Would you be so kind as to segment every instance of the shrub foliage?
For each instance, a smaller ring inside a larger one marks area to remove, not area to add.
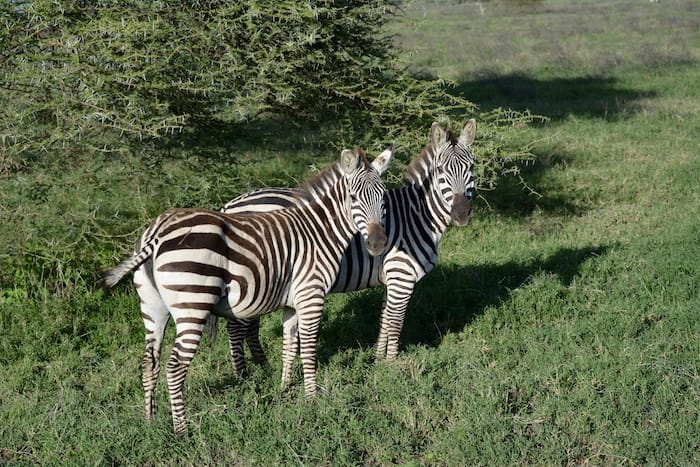
[[[24,3],[5,3],[3,12],[5,37],[3,87],[22,103],[19,125],[33,122],[52,125],[54,131],[41,140],[44,145],[60,141],[86,140],[101,146],[100,133],[109,129],[136,139],[157,138],[186,127],[207,124],[216,118],[232,122],[245,121],[267,112],[290,114],[303,119],[354,105],[363,106],[363,88],[378,85],[388,64],[388,38],[376,34],[392,10],[394,1],[368,2],[324,1],[183,1],[179,2],[36,0]],[[25,145],[34,142],[13,134]]]
[[[348,137],[370,139],[379,135],[395,142],[424,141],[429,122],[458,109],[461,116],[475,111],[473,104],[449,95],[442,80],[418,81],[404,71],[384,25],[398,14],[401,1],[295,0],[187,0],[170,2],[134,0],[34,0],[2,3],[1,61],[3,170],[21,163],[37,152],[80,147],[103,151],[128,150],[130,144],[159,139],[187,130],[210,129],[244,124],[271,115],[290,117],[298,126],[312,121],[339,122]]]

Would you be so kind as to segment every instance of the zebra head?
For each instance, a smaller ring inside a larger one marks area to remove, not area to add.
[[[470,222],[472,211],[472,203],[475,192],[475,179],[473,171],[474,159],[469,147],[474,142],[476,131],[476,121],[471,119],[464,125],[458,138],[456,138],[452,130],[446,130],[437,122],[433,123],[431,130],[431,142],[435,152],[435,164],[438,171],[438,186],[447,203],[451,204],[450,215],[452,222],[458,226],[465,226]]]
[[[350,209],[350,213],[354,226],[364,238],[367,250],[372,256],[382,254],[386,248],[387,238],[384,228],[385,214],[384,196],[386,188],[380,176],[387,170],[394,150],[388,149],[383,152],[370,164],[362,150],[358,148],[354,151],[344,149],[341,154],[340,166],[345,175],[347,181]]]

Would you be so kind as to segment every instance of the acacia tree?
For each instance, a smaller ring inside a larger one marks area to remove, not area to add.
[[[214,128],[213,124],[236,125],[267,115],[283,115],[300,124],[311,120],[340,122],[353,138],[381,136],[384,140],[422,142],[432,119],[458,108],[462,114],[475,109],[470,102],[450,96],[440,80],[417,80],[399,66],[392,40],[383,27],[398,11],[400,0],[190,0],[171,1],[124,0],[18,0],[4,3],[0,10],[2,20],[0,77],[2,124],[0,130],[4,170],[49,151],[83,147],[101,151],[128,150],[130,144],[161,140],[175,133],[198,128]],[[503,148],[493,143],[488,161],[498,161]]]
[[[66,165],[77,168],[109,167],[111,161],[139,161],[145,168],[169,154],[164,149],[188,141],[199,142],[191,133],[216,140],[249,128],[246,123],[278,116],[301,127],[312,121],[323,126],[323,144],[396,143],[399,154],[413,155],[425,141],[432,120],[454,116],[460,125],[476,111],[470,102],[451,96],[442,80],[418,80],[404,70],[385,26],[398,11],[400,0],[0,0],[0,179],[19,171],[55,171]],[[49,197],[51,187],[38,179],[29,190],[30,209],[17,209],[0,230],[7,242],[0,246],[0,280],[24,285],[25,290],[44,290],[49,277],[55,291],[71,290],[71,280],[80,285],[85,270],[100,271],[101,257],[117,250],[117,244],[101,233],[113,233],[112,226],[140,226],[144,220],[141,212],[100,218],[94,209],[105,204],[101,188],[97,204],[85,199],[66,217],[63,211],[76,200],[57,201]],[[481,186],[493,184],[504,171],[518,170],[514,162],[531,157],[502,143],[508,127],[528,116],[497,111],[488,115],[478,114],[478,179]],[[203,143],[183,153],[188,156],[205,150]],[[20,192],[9,206],[22,206],[24,195]],[[124,153],[124,158],[100,154],[113,151]],[[0,217],[13,209],[0,206]]]

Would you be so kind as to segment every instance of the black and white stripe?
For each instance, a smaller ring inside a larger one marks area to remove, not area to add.
[[[246,320],[282,308],[295,310],[306,394],[310,396],[316,393],[316,342],[325,297],[336,278],[341,257],[351,239],[358,231],[374,253],[382,253],[387,242],[383,227],[385,187],[380,176],[390,162],[368,164],[363,152],[344,150],[339,161],[294,192],[295,208],[265,213],[235,214],[193,209],[173,209],[161,214],[144,232],[134,255],[104,275],[104,286],[112,287],[129,272],[134,270],[134,282],[141,300],[141,310],[146,332],[146,347],[143,364],[143,383],[146,395],[146,417],[150,419],[154,411],[154,391],[159,370],[160,355],[165,327],[171,317],[176,323],[176,336],[172,352],[167,364],[167,378],[175,433],[186,433],[183,387],[189,365],[198,348],[206,321],[213,314],[230,320],[229,330],[232,335],[245,326]]]
[[[402,188],[388,190],[386,200],[386,230],[388,238],[387,253],[379,256],[369,256],[363,238],[357,234],[352,240],[341,261],[339,273],[330,292],[347,292],[376,286],[381,283],[387,286],[376,352],[379,358],[393,359],[397,356],[399,339],[408,303],[417,282],[435,267],[438,257],[438,245],[449,224],[463,226],[469,223],[472,212],[472,200],[475,192],[474,161],[470,148],[476,133],[476,122],[472,118],[464,125],[459,136],[435,122],[431,128],[430,141],[419,156],[407,167],[405,184]],[[291,207],[294,203],[294,189],[262,189],[229,201],[221,211],[228,212],[262,212]],[[250,320],[248,329],[242,331],[230,343],[240,349],[242,359],[242,337],[244,335],[255,361],[264,361],[265,357],[258,338],[258,321]],[[297,344],[293,318],[285,321],[283,380],[288,377]]]

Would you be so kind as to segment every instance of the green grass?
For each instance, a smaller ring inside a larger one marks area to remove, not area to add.
[[[185,441],[173,438],[164,378],[159,382],[157,420],[145,423],[140,378],[143,337],[136,293],[128,282],[109,295],[91,288],[97,273],[128,252],[145,221],[169,205],[215,207],[239,193],[261,185],[293,185],[309,174],[308,165],[335,158],[334,152],[315,144],[295,145],[296,159],[287,159],[287,140],[268,135],[263,145],[243,136],[225,148],[202,144],[155,158],[147,168],[134,166],[137,161],[88,156],[66,165],[65,159],[39,161],[28,171],[0,181],[1,240],[4,244],[0,316],[0,464],[309,464],[368,465],[639,464],[690,465],[700,463],[700,217],[700,36],[696,1],[590,3],[547,1],[525,8],[487,2],[483,17],[475,4],[449,5],[411,1],[408,12],[424,18],[417,28],[402,32],[404,44],[438,43],[435,54],[421,48],[414,57],[415,68],[459,80],[458,91],[486,108],[530,109],[551,118],[548,123],[518,130],[515,143],[531,143],[539,161],[523,169],[523,179],[538,195],[528,194],[515,178],[504,178],[494,191],[483,192],[471,226],[451,229],[441,245],[439,266],[419,284],[408,311],[398,362],[374,362],[372,346],[378,330],[380,289],[330,297],[319,342],[319,398],[305,402],[299,367],[291,390],[280,392],[281,327],[278,313],[263,318],[262,339],[272,363],[269,369],[252,367],[246,379],[233,379],[224,332],[213,346],[203,345],[189,372],[185,394],[191,433]]]

